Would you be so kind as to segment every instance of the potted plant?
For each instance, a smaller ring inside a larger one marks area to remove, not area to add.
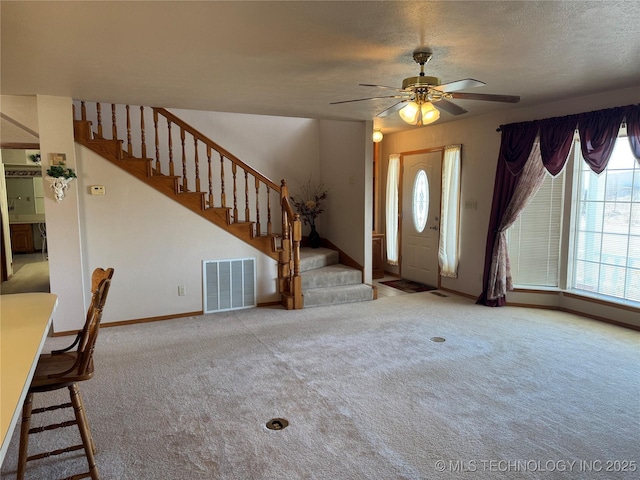
[[[68,184],[77,176],[73,169],[66,167],[65,162],[56,164],[49,167],[46,172],[47,176],[47,180],[51,183],[51,188],[54,192],[56,202],[60,203],[63,199],[68,188]]]
[[[320,237],[316,229],[315,220],[324,210],[324,204],[327,198],[328,193],[328,189],[321,183],[317,185],[313,184],[311,178],[305,184],[300,186],[300,193],[291,197],[294,206],[301,217],[305,225],[309,224],[311,228],[309,236],[309,243],[312,249],[320,247]]]

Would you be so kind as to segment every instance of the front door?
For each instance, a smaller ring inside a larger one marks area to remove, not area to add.
[[[441,191],[441,173],[442,151],[406,155],[402,157],[403,170],[402,185],[401,244],[401,278],[414,281],[437,287],[439,278],[438,263],[439,230]]]

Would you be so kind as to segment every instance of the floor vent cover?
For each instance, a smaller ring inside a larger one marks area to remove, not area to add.
[[[203,261],[203,313],[210,313],[219,311],[232,310],[256,307],[256,258],[245,258],[243,259]]]
[[[266,423],[266,427],[271,430],[281,430],[285,428],[289,425],[289,423],[286,419],[282,418],[275,418],[270,420]]]

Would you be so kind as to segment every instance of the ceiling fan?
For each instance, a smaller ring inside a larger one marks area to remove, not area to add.
[[[453,99],[476,100],[511,103],[517,103],[521,100],[519,96],[507,95],[466,93],[459,91],[474,87],[483,86],[484,82],[469,78],[441,84],[438,78],[424,75],[424,65],[432,59],[432,52],[428,50],[416,50],[413,54],[414,61],[420,65],[420,72],[419,76],[405,78],[402,83],[402,88],[398,88],[380,85],[366,84],[360,84],[360,86],[381,88],[396,91],[396,94],[384,96],[377,96],[351,100],[332,102],[330,104],[339,104],[384,98],[401,99],[395,104],[375,116],[384,117],[398,110],[400,115],[404,121],[410,124],[419,126],[434,122],[438,119],[442,110],[454,115],[465,114],[467,110],[449,101]]]

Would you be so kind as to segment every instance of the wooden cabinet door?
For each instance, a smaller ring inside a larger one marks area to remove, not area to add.
[[[32,228],[31,224],[11,224],[10,227],[12,249],[13,253],[33,253],[34,249],[33,240]]]

